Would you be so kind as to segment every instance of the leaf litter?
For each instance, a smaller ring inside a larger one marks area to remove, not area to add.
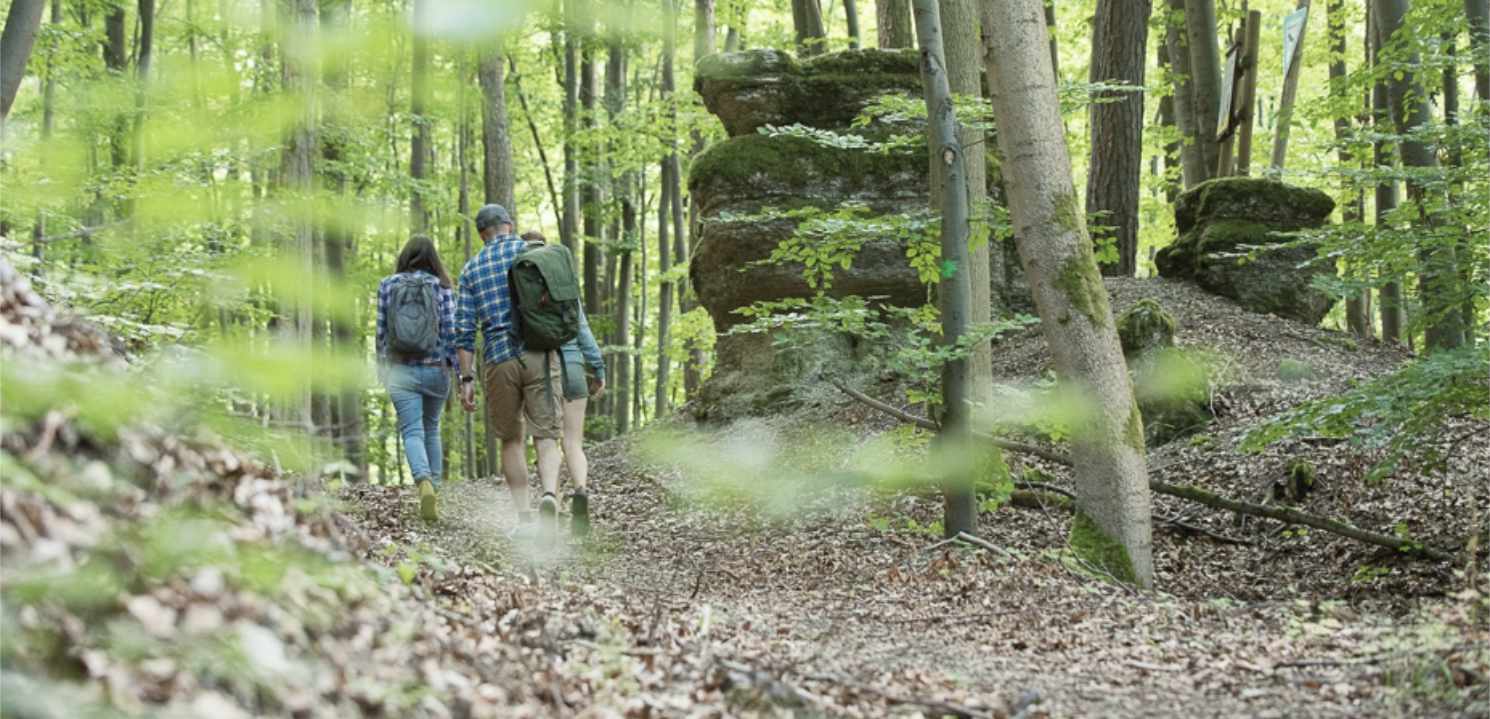
[[[1322,535],[1295,537],[1159,500],[1155,509],[1258,541],[1249,548],[1156,532],[1159,593],[1140,594],[1096,580],[1062,557],[1067,518],[1058,510],[993,509],[981,516],[980,533],[1008,555],[948,545],[927,551],[940,500],[927,492],[871,492],[832,483],[797,497],[793,513],[765,513],[743,501],[701,504],[679,469],[640,459],[631,437],[599,445],[592,454],[595,537],[539,553],[509,539],[512,511],[505,488],[490,480],[450,481],[441,492],[443,522],[430,527],[417,519],[411,490],[286,475],[209,437],[184,437],[132,426],[107,439],[92,435],[59,407],[38,417],[5,416],[0,439],[0,596],[4,597],[0,708],[6,716],[325,716],[522,717],[1247,715],[1251,716],[1486,715],[1489,667],[1485,579],[1387,556]],[[1482,463],[1452,468],[1437,479],[1359,487],[1360,461],[1341,448],[1306,446],[1328,480],[1309,505],[1377,527],[1419,511],[1424,541],[1460,539],[1485,498],[1444,502]],[[0,265],[0,344],[7,359],[35,355],[84,362],[122,362],[104,333],[48,307]],[[1238,455],[1228,433],[1249,420],[1239,411],[1215,427],[1216,445],[1156,451],[1152,462],[1185,461],[1185,480],[1241,497],[1281,458]],[[782,434],[825,419],[867,438],[889,427],[862,407],[840,403],[772,421]],[[1362,362],[1330,356],[1360,376],[1386,371],[1402,358],[1368,349]],[[1195,338],[1216,302],[1180,310],[1182,340]],[[1029,362],[1008,377],[1039,372],[1039,351],[1026,349]],[[1357,562],[1389,569],[1360,581]],[[1289,401],[1270,395],[1253,401],[1258,409]],[[1484,435],[1468,443],[1483,458]]]

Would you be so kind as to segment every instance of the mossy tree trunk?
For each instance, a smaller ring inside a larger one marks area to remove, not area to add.
[[[1197,183],[1214,177],[1218,167],[1219,146],[1215,140],[1217,132],[1221,78],[1215,7],[1215,0],[1184,0],[1184,14],[1187,46],[1189,52],[1193,110],[1196,126],[1196,143],[1202,162]]]
[[[1107,295],[1095,262],[1082,208],[1074,193],[1069,156],[1063,134],[1040,0],[1013,0],[991,4],[994,26],[1003,31],[991,33],[994,71],[989,78],[1012,219],[1024,267],[1058,372],[1064,381],[1077,385],[1092,404],[1073,432],[1072,453],[1078,500],[1072,542],[1078,554],[1116,577],[1144,587],[1152,586],[1151,523],[1142,419],[1137,410]]]
[[[885,49],[914,47],[915,36],[910,13],[910,0],[876,0],[876,26],[878,47]]]
[[[951,271],[944,271],[938,289],[943,344],[955,348],[969,325],[972,295],[968,242],[970,231],[966,166],[957,126],[943,42],[938,0],[915,0],[913,6],[928,113],[928,144],[936,153],[940,163],[933,175],[941,175],[945,180],[941,195],[941,257]],[[943,365],[942,380],[943,416],[938,444],[940,450],[948,459],[943,466],[952,468],[943,479],[945,503],[944,528],[947,537],[977,530],[977,505],[975,497],[970,418],[971,400],[971,377],[968,358],[952,358]]]
[[[1091,147],[1086,196],[1087,214],[1101,213],[1100,225],[1109,227],[1118,252],[1117,261],[1101,265],[1102,274],[1114,276],[1134,276],[1137,265],[1139,191],[1143,155],[1142,144],[1144,105],[1143,92],[1111,92],[1098,95],[1088,107]],[[1144,85],[1148,22],[1152,7],[1150,0],[1097,0],[1089,79],[1093,83],[1125,84],[1140,87]]]
[[[1464,332],[1459,295],[1465,288],[1460,288],[1455,246],[1451,240],[1431,238],[1434,222],[1430,209],[1429,186],[1410,180],[1407,184],[1409,199],[1418,207],[1415,225],[1425,230],[1423,242],[1432,243],[1419,248],[1420,268],[1418,272],[1426,322],[1426,346],[1432,349],[1452,349],[1464,344]],[[1425,88],[1413,68],[1421,66],[1416,52],[1402,59],[1403,70],[1393,73],[1388,82],[1391,115],[1398,133],[1407,136],[1397,143],[1403,165],[1409,168],[1437,169],[1438,161],[1434,148],[1412,134],[1433,120]],[[1374,0],[1373,5],[1377,21],[1376,32],[1382,46],[1388,46],[1391,36],[1401,28],[1410,5],[1409,0]]]

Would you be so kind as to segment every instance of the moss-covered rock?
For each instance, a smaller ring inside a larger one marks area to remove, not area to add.
[[[701,213],[714,214],[724,211],[746,211],[766,205],[786,206],[804,203],[831,206],[850,200],[870,202],[887,200],[926,203],[929,167],[924,149],[886,154],[828,146],[803,137],[754,135],[737,136],[708,147],[693,160],[688,169],[688,186]]]
[[[1214,417],[1210,404],[1210,372],[1203,362],[1183,352],[1168,347],[1143,353],[1130,362],[1138,408],[1142,417],[1142,428],[1149,446],[1158,446],[1188,436],[1204,429]]]
[[[731,136],[750,135],[765,124],[782,125],[797,123],[820,128],[845,128],[870,100],[884,93],[920,94],[919,56],[914,50],[857,49],[825,54],[801,62],[779,50],[757,49],[734,53],[715,54],[701,58],[695,69],[695,86],[709,111],[718,116]]]
[[[1133,357],[1150,350],[1170,347],[1174,346],[1176,324],[1174,319],[1155,299],[1145,297],[1118,317],[1117,327],[1121,343],[1125,356]]]
[[[1320,226],[1333,210],[1333,201],[1321,191],[1258,178],[1229,177],[1208,181],[1180,195],[1175,206],[1178,240],[1158,252],[1154,260],[1161,276],[1189,280],[1212,292],[1228,297],[1251,310],[1316,324],[1327,314],[1333,299],[1311,285],[1314,274],[1329,273],[1328,265],[1304,267],[1317,253],[1312,245],[1277,247],[1295,239],[1285,233]],[[1255,257],[1247,257],[1255,248],[1265,248]]]

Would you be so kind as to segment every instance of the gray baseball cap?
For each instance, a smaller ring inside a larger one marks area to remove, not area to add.
[[[514,224],[510,214],[502,205],[492,204],[487,204],[478,211],[475,217],[475,224],[478,232],[500,224]]]

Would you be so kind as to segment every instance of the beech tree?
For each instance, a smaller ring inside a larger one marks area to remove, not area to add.
[[[991,4],[993,70],[989,79],[1011,215],[1022,261],[1057,371],[1064,382],[1077,386],[1091,404],[1071,440],[1077,500],[1071,540],[1078,555],[1116,577],[1146,587],[1153,583],[1150,507],[1142,420],[1135,402],[1108,299],[1094,257],[1084,215],[1075,194],[1069,155],[1064,139],[1040,0],[1012,0]]]
[[[876,26],[878,47],[887,49],[913,47],[915,43],[915,32],[912,26],[909,0],[876,0]]]
[[[24,75],[39,28],[46,0],[12,0],[3,30],[0,34],[0,122],[8,116]]]
[[[944,180],[940,203],[942,259],[952,270],[943,273],[938,290],[943,344],[956,347],[970,324],[973,276],[968,250],[970,232],[967,179],[962,145],[958,133],[942,38],[942,24],[937,0],[916,0],[913,5],[928,117],[928,144],[937,155],[939,166],[937,172]],[[977,513],[972,470],[978,464],[968,461],[972,454],[970,416],[973,380],[967,358],[955,356],[945,362],[942,371],[942,396],[941,449],[949,458],[950,476],[944,478],[944,530],[947,538],[976,531]]]
[[[1189,71],[1193,116],[1195,120],[1196,142],[1201,163],[1201,175],[1197,178],[1197,183],[1215,176],[1218,169],[1219,147],[1216,139],[1218,126],[1221,85],[1221,75],[1215,6],[1215,0],[1184,0],[1185,34],[1190,63]]]
[[[825,51],[826,32],[819,0],[791,0],[791,4],[798,54],[803,57],[807,57],[819,54]]]
[[[1143,156],[1142,140],[1144,117],[1144,103],[1142,91],[1120,91],[1099,92],[1089,106],[1091,148],[1085,204],[1087,213],[1098,215],[1100,224],[1111,228],[1118,255],[1116,261],[1102,264],[1103,275],[1134,276],[1137,268],[1139,190]],[[1144,85],[1147,31],[1151,7],[1151,0],[1097,0],[1089,77],[1092,83],[1120,84],[1140,88]]]

